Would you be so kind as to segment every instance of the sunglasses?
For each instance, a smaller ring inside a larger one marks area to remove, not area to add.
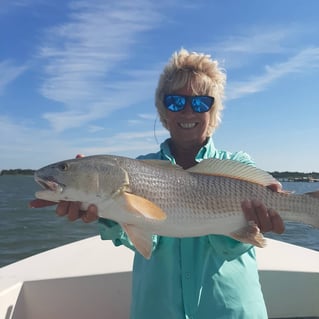
[[[209,111],[213,105],[214,101],[214,97],[208,96],[195,96],[175,95],[165,95],[164,100],[164,104],[167,109],[173,112],[178,112],[184,109],[188,101],[189,101],[193,111],[199,113],[203,113]]]

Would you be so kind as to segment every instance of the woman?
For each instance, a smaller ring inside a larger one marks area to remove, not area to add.
[[[173,238],[154,236],[152,257],[149,261],[136,252],[134,260],[131,317],[140,319],[147,318],[224,318],[267,319],[267,314],[259,282],[254,249],[251,245],[242,243],[228,237],[217,235],[210,235],[193,238]],[[225,75],[220,69],[217,62],[212,60],[210,56],[182,50],[173,54],[160,77],[156,93],[156,106],[162,124],[170,133],[170,138],[160,145],[160,152],[139,157],[141,159],[157,159],[168,160],[187,169],[203,159],[208,158],[230,159],[253,165],[251,158],[244,152],[232,153],[215,148],[211,137],[220,122],[225,81]],[[268,209],[261,203],[247,199],[241,205],[247,220],[253,220],[263,232],[272,231],[278,233],[283,232],[284,226],[280,216],[270,208]],[[95,206],[90,206],[86,212],[79,211],[80,203],[60,202],[57,208],[57,215],[62,216],[67,215],[70,220],[81,218],[85,223],[97,219],[97,212]],[[100,219],[102,239],[111,239],[117,245],[123,244],[134,249],[127,237],[118,224],[108,220]],[[32,205],[38,207],[48,205],[43,201],[33,201]]]

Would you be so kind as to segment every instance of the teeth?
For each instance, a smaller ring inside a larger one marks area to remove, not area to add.
[[[180,123],[180,125],[182,128],[189,129],[195,127],[196,123]]]

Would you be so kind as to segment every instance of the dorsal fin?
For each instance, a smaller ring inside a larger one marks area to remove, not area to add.
[[[232,178],[239,179],[258,184],[264,186],[268,186],[273,184],[277,184],[281,185],[274,177],[265,171],[243,163],[233,160],[223,160],[211,158],[212,159],[205,159],[200,162],[196,165],[186,170],[191,173],[205,174],[207,175],[222,176]]]

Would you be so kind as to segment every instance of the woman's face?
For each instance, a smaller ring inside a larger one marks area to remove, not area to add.
[[[188,144],[192,143],[196,145],[200,144],[201,145],[206,141],[208,134],[210,119],[210,111],[203,113],[194,112],[191,107],[190,103],[187,101],[186,107],[182,110],[178,112],[173,112],[169,110],[166,110],[166,123],[172,139],[174,142],[179,144],[183,143]],[[195,95],[190,88],[184,88],[173,92],[171,92],[177,95],[185,95],[190,96]]]

